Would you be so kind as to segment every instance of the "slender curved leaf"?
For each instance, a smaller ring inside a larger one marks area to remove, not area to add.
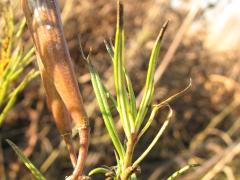
[[[158,58],[164,33],[167,27],[168,23],[168,20],[163,26],[154,45],[151,55],[150,59],[149,64],[146,81],[145,85],[145,89],[144,93],[138,112],[135,123],[136,129],[139,130],[148,110],[149,106],[151,102],[154,90],[154,75],[157,58]]]
[[[24,163],[26,167],[30,170],[34,177],[38,180],[46,180],[46,179],[41,173],[31,162],[22,152],[13,142],[7,139],[8,140],[6,140],[8,144],[12,147],[15,152],[20,160]]]
[[[103,85],[97,72],[89,60],[87,62],[90,73],[92,85],[97,98],[98,103],[100,107],[101,112],[107,129],[115,148],[118,153],[121,160],[123,160],[124,152],[124,150],[119,138],[111,113],[109,106],[107,102],[107,97],[106,90]]]

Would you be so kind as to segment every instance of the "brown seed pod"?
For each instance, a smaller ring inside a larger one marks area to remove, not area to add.
[[[39,56],[37,54],[37,60],[42,81],[46,92],[48,108],[52,112],[55,122],[56,125],[60,133],[64,140],[66,145],[69,152],[70,158],[73,166],[75,167],[77,162],[77,159],[72,142],[72,134],[71,119],[69,114],[61,98],[56,90],[53,83],[47,78],[47,74],[42,64]]]
[[[46,75],[47,81],[51,82],[55,88],[66,108],[71,117],[79,130],[80,140],[80,144],[78,161],[75,169],[73,173],[73,178],[77,178],[82,173],[86,158],[88,146],[89,138],[89,133],[88,120],[83,104],[82,99],[77,82],[71,59],[69,52],[63,32],[62,24],[60,18],[60,13],[55,0],[22,0],[22,7],[26,17],[28,26],[32,37],[42,65]]]

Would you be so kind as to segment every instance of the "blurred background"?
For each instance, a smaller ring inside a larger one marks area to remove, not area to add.
[[[155,77],[156,81],[154,103],[157,103],[186,87],[191,77],[193,86],[184,96],[180,97],[171,104],[174,110],[174,116],[167,130],[151,153],[144,161],[141,166],[142,173],[140,179],[158,180],[164,179],[177,170],[187,164],[201,164],[178,178],[186,180],[210,179],[223,180],[240,180],[240,135],[240,0],[207,0],[203,1],[185,0],[125,0],[125,30],[126,38],[125,64],[132,80],[136,96],[140,93],[144,85],[151,49],[161,27],[166,20],[170,20],[159,59]],[[100,74],[104,83],[114,94],[111,60],[105,48],[104,40],[114,39],[116,19],[116,0],[67,0],[59,0],[65,33],[77,74],[86,109],[90,118],[91,132],[91,142],[85,172],[102,165],[114,166],[114,156],[113,147],[108,136],[94,95],[86,65],[81,57],[77,37],[80,33],[83,49],[87,53],[91,47],[93,51],[93,63]],[[5,139],[9,139],[16,143],[49,180],[62,179],[72,172],[71,166],[68,155],[46,105],[44,93],[39,76],[29,83],[17,97],[15,104],[9,112],[0,127],[0,179],[32,179],[31,175],[19,161],[10,146],[6,143]],[[140,154],[157,132],[163,121],[164,112],[159,112],[149,132],[136,147],[136,156]],[[2,19],[3,6],[12,6],[14,23],[19,23],[24,17],[18,1],[11,1],[1,0],[0,14]],[[25,49],[29,49],[33,45],[26,28],[21,38]],[[27,67],[22,76],[31,69],[37,67],[34,61]],[[15,87],[21,79],[10,86]],[[4,24],[1,19],[0,26],[1,30]],[[122,131],[119,123],[117,123],[118,129]],[[105,179],[100,176],[95,179]],[[0,49],[5,48],[2,43]],[[4,110],[0,105],[0,111]]]

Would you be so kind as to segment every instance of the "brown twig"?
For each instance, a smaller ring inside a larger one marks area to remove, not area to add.
[[[22,0],[22,5],[27,21],[39,58],[38,63],[39,61],[42,66],[41,70],[47,75],[43,77],[48,100],[52,98],[51,104],[57,102],[56,108],[52,108],[53,114],[64,114],[65,118],[69,112],[69,114],[75,123],[79,131],[80,141],[79,153],[77,163],[73,173],[73,179],[77,179],[81,176],[86,159],[89,140],[89,130],[88,119],[83,105],[82,98],[80,93],[68,48],[66,44],[66,40],[64,36],[63,29],[60,17],[60,13],[55,0],[48,1],[46,0]]]

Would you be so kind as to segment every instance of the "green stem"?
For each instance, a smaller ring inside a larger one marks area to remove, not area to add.
[[[131,133],[131,135],[128,140],[127,145],[127,147],[124,161],[124,165],[123,170],[121,176],[121,180],[127,180],[129,176],[130,176],[132,171],[129,171],[129,167],[131,167],[132,163],[132,159],[133,153],[135,146],[137,137],[136,139],[136,133]]]

